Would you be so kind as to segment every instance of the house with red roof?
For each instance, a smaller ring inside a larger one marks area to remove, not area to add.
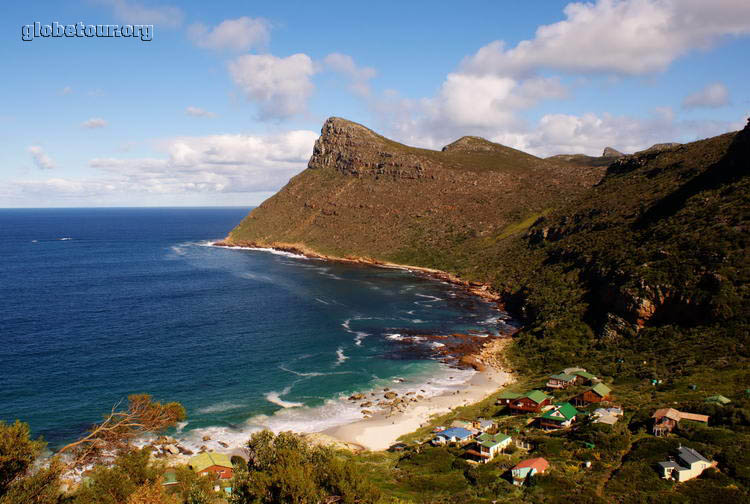
[[[537,474],[541,474],[545,472],[549,466],[548,461],[541,457],[523,460],[511,469],[512,479],[514,485],[523,485],[528,479],[528,478]]]

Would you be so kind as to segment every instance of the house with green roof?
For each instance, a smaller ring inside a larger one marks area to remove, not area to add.
[[[524,396],[524,394],[516,392],[508,391],[503,391],[498,397],[497,402],[496,400],[496,405],[509,405],[511,402]]]
[[[476,438],[476,446],[467,450],[467,454],[478,459],[480,461],[484,463],[488,462],[511,444],[512,440],[510,436],[501,433],[495,434],[491,434],[483,433]]]
[[[605,402],[611,400],[611,388],[601,382],[594,385],[594,386],[580,394],[574,398],[574,403],[579,406],[583,406],[588,404]]]
[[[564,389],[569,387],[575,384],[580,378],[574,374],[560,373],[558,374],[550,375],[546,387],[549,389],[557,390],[558,389]]]
[[[526,413],[531,412],[536,413],[540,412],[542,408],[552,403],[551,402],[552,398],[545,393],[539,390],[532,390],[526,394],[512,401],[508,405],[512,412],[517,413]]]
[[[554,407],[546,411],[539,419],[539,424],[541,428],[559,429],[569,427],[580,413],[572,404],[567,402],[556,404]]]
[[[570,373],[580,378],[582,383],[587,384],[592,384],[600,380],[594,375],[584,370],[580,371],[576,371],[572,373]]]
[[[231,479],[233,476],[233,466],[229,456],[225,454],[212,452],[203,452],[189,459],[188,465],[197,475],[212,475],[217,479]]]
[[[722,405],[726,405],[732,402],[731,401],[730,399],[722,395],[715,395],[709,397],[705,399],[705,402],[710,403],[714,403]]]

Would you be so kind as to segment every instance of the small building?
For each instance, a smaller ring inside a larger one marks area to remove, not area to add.
[[[587,385],[590,384],[592,385],[600,381],[596,376],[584,370],[576,371],[569,373],[578,377],[580,382]]]
[[[433,444],[438,445],[453,443],[464,443],[472,439],[474,434],[467,429],[460,427],[452,427],[439,432],[433,440]]]
[[[598,408],[594,410],[593,415],[593,423],[600,423],[609,425],[613,425],[618,422],[620,417],[624,414],[622,409],[617,407],[613,407],[611,408]]]
[[[467,450],[467,454],[476,457],[482,462],[488,462],[511,444],[512,440],[510,436],[499,433],[495,435],[483,433],[476,438],[477,444],[475,449]]]
[[[545,472],[550,465],[546,459],[540,457],[538,458],[527,459],[522,461],[511,469],[512,480],[514,485],[523,485],[528,479],[528,478],[537,474],[541,474]]]
[[[593,403],[598,403],[608,401],[611,399],[611,389],[606,385],[602,383],[596,383],[594,386],[575,397],[574,400],[575,404],[581,406]]]
[[[539,419],[539,426],[546,429],[559,429],[569,427],[580,413],[572,404],[565,402],[556,405],[544,413]]]
[[[233,466],[228,455],[214,452],[204,452],[189,459],[188,466],[196,473],[200,475],[212,475],[218,479],[231,479],[233,476]]]
[[[715,395],[709,397],[705,399],[705,402],[709,403],[713,403],[721,405],[726,405],[731,403],[731,400],[726,397],[722,395]]]
[[[505,391],[501,393],[496,402],[496,405],[508,405],[512,402],[524,396],[524,394],[515,392]]]
[[[663,408],[656,411],[652,416],[654,420],[653,430],[652,431],[655,436],[662,436],[672,432],[677,425],[682,420],[689,420],[707,423],[709,419],[709,416],[705,415],[681,412],[673,408]]]
[[[472,427],[477,430],[484,433],[495,429],[496,425],[494,421],[486,419],[478,418],[472,422]]]
[[[551,397],[539,390],[534,390],[526,394],[509,403],[509,408],[516,413],[537,413],[541,412],[542,408],[550,404],[551,404]]]
[[[547,381],[546,388],[555,390],[568,388],[573,385],[577,382],[578,378],[576,375],[569,374],[563,373],[553,375],[549,376],[548,383]]]
[[[710,461],[694,449],[681,446],[678,448],[676,460],[674,459],[658,463],[662,473],[662,477],[666,479],[671,479],[680,482],[686,481],[697,477],[705,470],[711,467],[716,467],[717,462]]]

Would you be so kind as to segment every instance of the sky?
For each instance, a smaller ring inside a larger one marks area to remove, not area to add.
[[[463,135],[476,135],[541,156],[568,153],[600,154],[606,145],[628,153],[667,141],[687,142],[743,128],[750,111],[750,2],[742,0],[622,0],[515,2],[465,0],[459,3],[414,0],[406,2],[275,1],[70,0],[6,3],[0,26],[0,207],[179,206],[257,205],[305,168],[324,120],[332,115],[347,118],[409,145],[438,149]],[[124,36],[132,25],[154,25],[152,30],[135,29],[135,37],[86,36],[87,25],[116,25]],[[44,36],[44,26],[58,22],[60,37]]]

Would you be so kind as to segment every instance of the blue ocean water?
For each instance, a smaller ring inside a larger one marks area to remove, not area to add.
[[[453,286],[398,270],[332,263],[269,252],[211,247],[208,243],[221,238],[247,214],[249,208],[87,209],[0,210],[0,421],[25,420],[54,447],[77,436],[119,400],[134,392],[150,393],[160,400],[183,402],[189,418],[176,434],[198,445],[205,434],[240,444],[250,431],[261,427],[315,431],[362,417],[359,410],[339,397],[404,379],[404,385],[438,393],[469,377],[471,372],[451,369],[432,358],[428,342],[420,343],[414,332],[445,334],[472,329],[493,332],[503,323],[491,305],[464,295]]]

